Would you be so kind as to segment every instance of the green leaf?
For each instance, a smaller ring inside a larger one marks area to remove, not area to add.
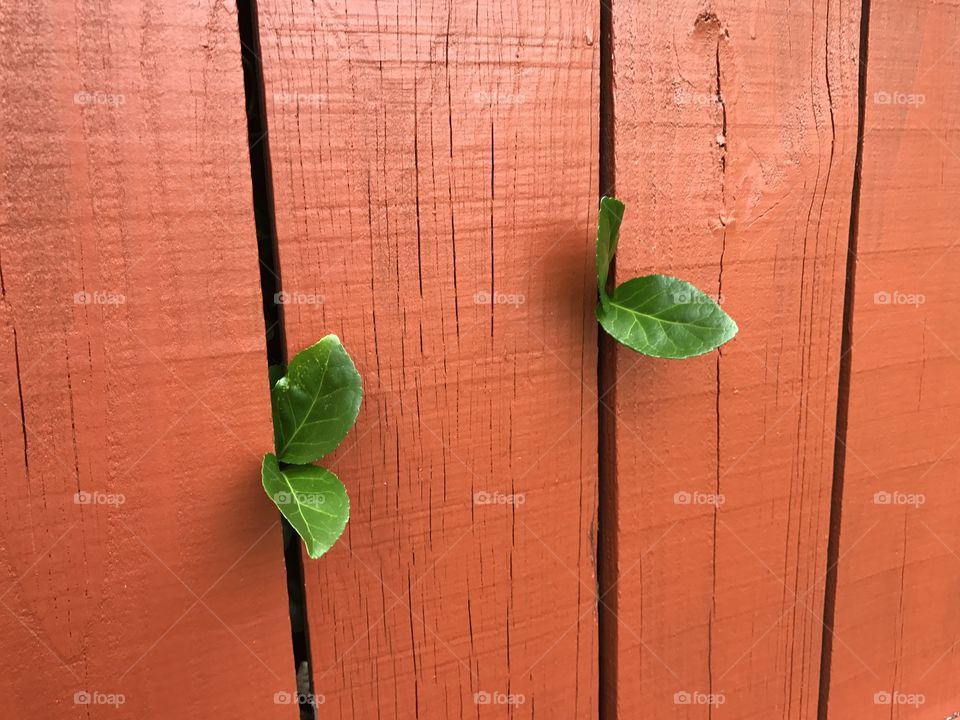
[[[268,371],[269,381],[271,389],[275,386],[278,381],[286,374],[286,367],[281,364],[277,364],[268,366]]]
[[[606,288],[610,264],[617,248],[620,227],[624,211],[624,204],[615,198],[604,196],[600,202],[596,248],[596,255],[598,286],[601,301],[605,304],[608,299]]]
[[[342,534],[349,518],[349,499],[345,488],[335,474],[324,468],[313,465],[285,465],[281,467],[275,455],[266,454],[262,466],[262,478],[264,490],[304,541],[310,557],[316,559],[328,551]]]
[[[310,463],[331,452],[339,445],[357,418],[362,398],[362,388],[360,376],[340,341],[335,335],[328,335],[315,344],[298,353],[289,364],[286,376],[277,381],[271,391],[276,450],[279,460],[286,463]]]
[[[604,329],[619,342],[642,354],[666,358],[687,358],[708,352],[730,340],[739,331],[736,323],[708,296],[688,282],[664,275],[649,275],[630,280],[620,285],[606,303],[601,303],[597,309],[597,317]]]

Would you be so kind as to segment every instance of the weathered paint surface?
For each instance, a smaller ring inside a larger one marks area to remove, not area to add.
[[[306,571],[315,686],[330,717],[593,717],[598,703],[594,556],[597,444],[595,285],[592,254],[597,192],[598,6],[591,2],[443,3],[349,1],[301,7],[273,1],[260,4],[260,17],[278,233],[289,350],[294,352],[330,331],[341,336],[363,375],[367,395],[356,428],[330,462],[349,488],[353,511],[344,541]]]
[[[603,406],[598,398],[592,238],[599,185],[599,5],[581,0],[471,4],[363,0],[289,5],[270,0],[259,7],[286,332],[291,354],[330,331],[341,335],[365,377],[366,401],[356,428],[329,462],[350,489],[354,515],[343,542],[317,563],[305,559],[315,690],[324,699],[320,717],[595,717],[652,718],[944,718],[958,710],[960,531],[956,529],[960,344],[955,193],[960,177],[958,8],[921,1],[872,0],[860,189],[854,192],[860,23],[858,3],[613,3],[608,174],[628,206],[616,271],[619,280],[654,270],[685,276],[716,296],[741,325],[741,336],[716,354],[677,364],[612,350],[605,359]],[[51,0],[0,7],[0,434],[0,716],[204,718],[224,707],[235,718],[291,717],[292,663],[278,516],[259,490],[259,457],[272,446],[236,15],[227,5],[78,7]],[[600,640],[596,615],[597,411],[604,420]],[[850,217],[857,250],[847,355],[840,349]],[[835,585],[827,585],[831,486],[840,477],[833,525]],[[842,441],[834,439],[839,398]]]
[[[960,304],[956,190],[960,181],[960,86],[956,83],[960,67],[960,9],[956,5],[875,0],[870,12],[865,115],[849,395],[833,638],[830,659],[828,718],[944,718],[960,710],[957,676],[960,671],[960,541],[958,475],[960,468]]]
[[[604,703],[610,717],[816,718],[848,224],[856,145],[858,8],[831,0],[817,2],[767,5],[750,2],[613,3],[614,176],[617,194],[628,205],[615,272],[619,281],[654,270],[684,277],[715,296],[740,325],[740,336],[718,352],[682,363],[647,359],[619,350],[612,369],[603,519]]]
[[[0,493],[0,717],[197,718],[224,712],[238,718],[290,717],[290,708],[275,704],[274,693],[294,690],[287,604],[277,513],[259,488],[259,457],[272,443],[244,116],[244,102],[235,13],[220,3],[78,5],[50,1],[5,3],[0,9],[0,135]]]

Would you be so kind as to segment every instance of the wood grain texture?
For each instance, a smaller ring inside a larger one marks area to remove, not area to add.
[[[956,610],[960,596],[960,531],[956,519],[960,503],[956,480],[960,464],[960,329],[958,325],[960,260],[957,232],[956,190],[960,177],[960,91],[956,79],[960,70],[960,9],[954,4],[874,0],[870,11],[865,116],[848,413],[834,629],[830,666],[827,718],[944,718],[960,710],[956,679],[960,668],[960,618]]]
[[[343,541],[306,572],[315,686],[326,717],[593,717],[598,703],[594,547],[596,509],[596,337],[592,269],[597,190],[598,8],[591,2],[329,2],[304,8],[270,0],[259,7],[279,246],[289,350],[293,353],[330,331],[339,334],[361,370],[366,395],[357,425],[331,463],[351,494],[352,517]]]
[[[821,0],[811,3],[613,3],[614,174],[617,194],[627,205],[616,269],[617,281],[654,271],[681,276],[716,297],[740,325],[740,335],[718,353],[682,362],[646,359],[620,349],[614,360],[609,476],[604,478],[603,563],[604,700],[607,717],[815,718],[816,714],[848,223],[856,144],[858,13],[849,3]]]
[[[217,2],[160,6],[150,3],[78,4],[48,0],[6,3],[0,9],[0,135],[0,489],[0,717],[98,718],[207,717],[221,708],[240,718],[290,717],[290,708],[275,704],[273,693],[295,689],[278,515],[259,488],[259,456],[272,445],[236,13]],[[118,706],[86,703],[85,692],[98,701],[124,701]]]

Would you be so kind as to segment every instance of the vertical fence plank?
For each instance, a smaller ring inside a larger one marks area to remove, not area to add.
[[[277,514],[259,490],[258,456],[272,444],[247,151],[242,78],[235,13],[221,3],[93,5],[46,1],[5,3],[0,11],[4,49],[0,59],[0,356],[0,487],[3,495],[0,545],[0,715],[6,717],[199,717],[224,709],[237,718],[289,717],[290,709],[274,704],[274,692],[293,689],[289,624]]]
[[[353,512],[344,540],[306,571],[315,688],[330,715],[352,718],[498,716],[590,717],[597,711],[594,541],[596,506],[596,339],[592,269],[597,176],[597,6],[583,0],[542,3],[329,2],[306,10],[270,0],[259,9],[288,345],[291,354],[329,332],[338,333],[359,364],[367,393],[357,426],[330,462],[351,491]]]
[[[604,701],[610,717],[711,717],[815,718],[816,714],[848,221],[856,143],[858,11],[848,3],[819,0],[811,4],[713,3],[613,3],[614,174],[617,193],[628,205],[616,269],[618,281],[654,270],[688,278],[719,299],[740,325],[740,336],[720,352],[681,363],[643,359],[622,350],[616,352],[611,407],[612,458],[605,483],[604,580]]]
[[[960,667],[960,618],[956,611],[960,590],[960,527],[957,523],[960,401],[960,329],[958,325],[960,257],[957,247],[956,188],[960,180],[960,90],[956,79],[960,70],[960,8],[948,3],[873,1],[870,13],[865,114],[848,411],[833,640],[830,644],[828,718],[944,718],[960,709],[956,680]]]

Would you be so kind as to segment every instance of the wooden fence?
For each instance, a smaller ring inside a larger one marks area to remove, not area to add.
[[[671,3],[573,0],[458,3],[362,0],[174,4],[10,2],[0,6],[0,489],[0,716],[13,718],[296,717],[297,687],[281,522],[259,485],[259,458],[272,447],[263,312],[264,288],[283,290],[272,332],[290,354],[334,331],[354,356],[366,386],[361,417],[332,462],[352,496],[353,515],[343,540],[320,561],[292,562],[294,626],[307,628],[310,686],[320,718],[790,718],[946,718],[960,710],[960,490],[955,489],[960,460],[960,256],[956,199],[960,178],[960,6],[927,0]],[[721,351],[682,363],[639,357],[597,337],[593,248],[598,196],[614,192],[628,204],[615,274],[623,278],[656,270],[692,279],[738,319],[741,334]],[[249,138],[247,114],[266,127]]]

